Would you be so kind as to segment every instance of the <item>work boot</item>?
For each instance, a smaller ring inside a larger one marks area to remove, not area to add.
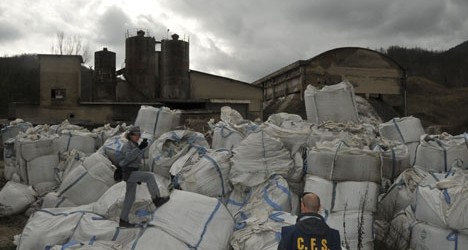
[[[165,197],[155,197],[157,198],[153,199],[153,203],[154,203],[156,207],[160,207],[161,206],[169,200],[169,196]]]
[[[130,223],[131,222],[126,221],[122,219],[120,219],[119,222],[119,226],[122,227],[135,227],[135,225]]]

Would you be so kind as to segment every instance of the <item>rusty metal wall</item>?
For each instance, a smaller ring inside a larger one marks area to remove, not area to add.
[[[178,40],[178,36],[174,34],[171,40],[162,40],[161,47],[161,97],[169,99],[189,99],[190,97],[189,63],[189,43],[182,40]]]

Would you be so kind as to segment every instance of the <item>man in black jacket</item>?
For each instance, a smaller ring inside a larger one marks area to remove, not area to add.
[[[283,227],[281,234],[281,240],[278,247],[278,250],[324,250],[328,249],[332,250],[341,249],[340,236],[338,231],[329,227],[322,216],[318,214],[320,207],[320,199],[315,193],[305,193],[301,200],[301,214],[298,218],[296,224],[291,226]]]

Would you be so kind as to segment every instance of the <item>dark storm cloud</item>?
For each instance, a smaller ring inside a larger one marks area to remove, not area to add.
[[[391,45],[400,45],[412,47],[434,47],[448,49],[446,41],[455,36],[455,30],[466,30],[467,26],[466,17],[461,13],[467,13],[468,1],[460,0],[441,1],[437,0],[404,0],[386,1],[364,0],[345,1],[339,0],[317,1],[249,1],[245,0],[233,1],[221,1],[213,0],[203,1],[173,0],[165,3],[174,13],[197,21],[201,27],[200,30],[211,33],[228,46],[235,49],[235,53],[226,53],[220,48],[210,51],[204,51],[205,55],[198,65],[208,64],[208,60],[215,61],[220,68],[226,72],[235,72],[241,80],[253,81],[279,68],[301,59],[307,59],[333,48],[348,46],[368,47],[372,49],[385,48]],[[202,46],[196,39],[190,47]],[[456,45],[458,41],[452,41],[451,47]],[[217,48],[214,43],[210,48]],[[191,34],[192,37],[199,34]]]
[[[16,30],[15,26],[8,22],[9,21],[0,20],[0,44],[7,43],[13,41],[22,37],[22,33],[17,29]]]
[[[120,46],[124,43],[126,31],[136,28],[127,14],[118,6],[112,6],[105,11],[97,20],[95,32],[96,39],[95,40],[100,43],[112,46]]]

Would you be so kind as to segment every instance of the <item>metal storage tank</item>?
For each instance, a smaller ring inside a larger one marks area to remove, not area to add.
[[[161,97],[169,99],[190,99],[189,63],[189,43],[178,38],[180,37],[176,34],[172,35],[172,40],[162,40],[161,47]]]
[[[124,74],[126,80],[131,87],[131,91],[127,95],[127,100],[132,101],[147,101],[158,97],[159,91],[156,80],[158,76],[158,72],[156,58],[156,53],[155,49],[156,43],[154,37],[145,36],[146,32],[142,30],[138,30],[135,36],[130,36],[132,32],[128,31],[126,35],[125,73]]]
[[[116,99],[116,53],[108,50],[107,48],[103,48],[103,51],[95,51],[94,61],[95,68],[94,77],[94,86],[92,91],[93,95],[93,101],[115,101]]]

